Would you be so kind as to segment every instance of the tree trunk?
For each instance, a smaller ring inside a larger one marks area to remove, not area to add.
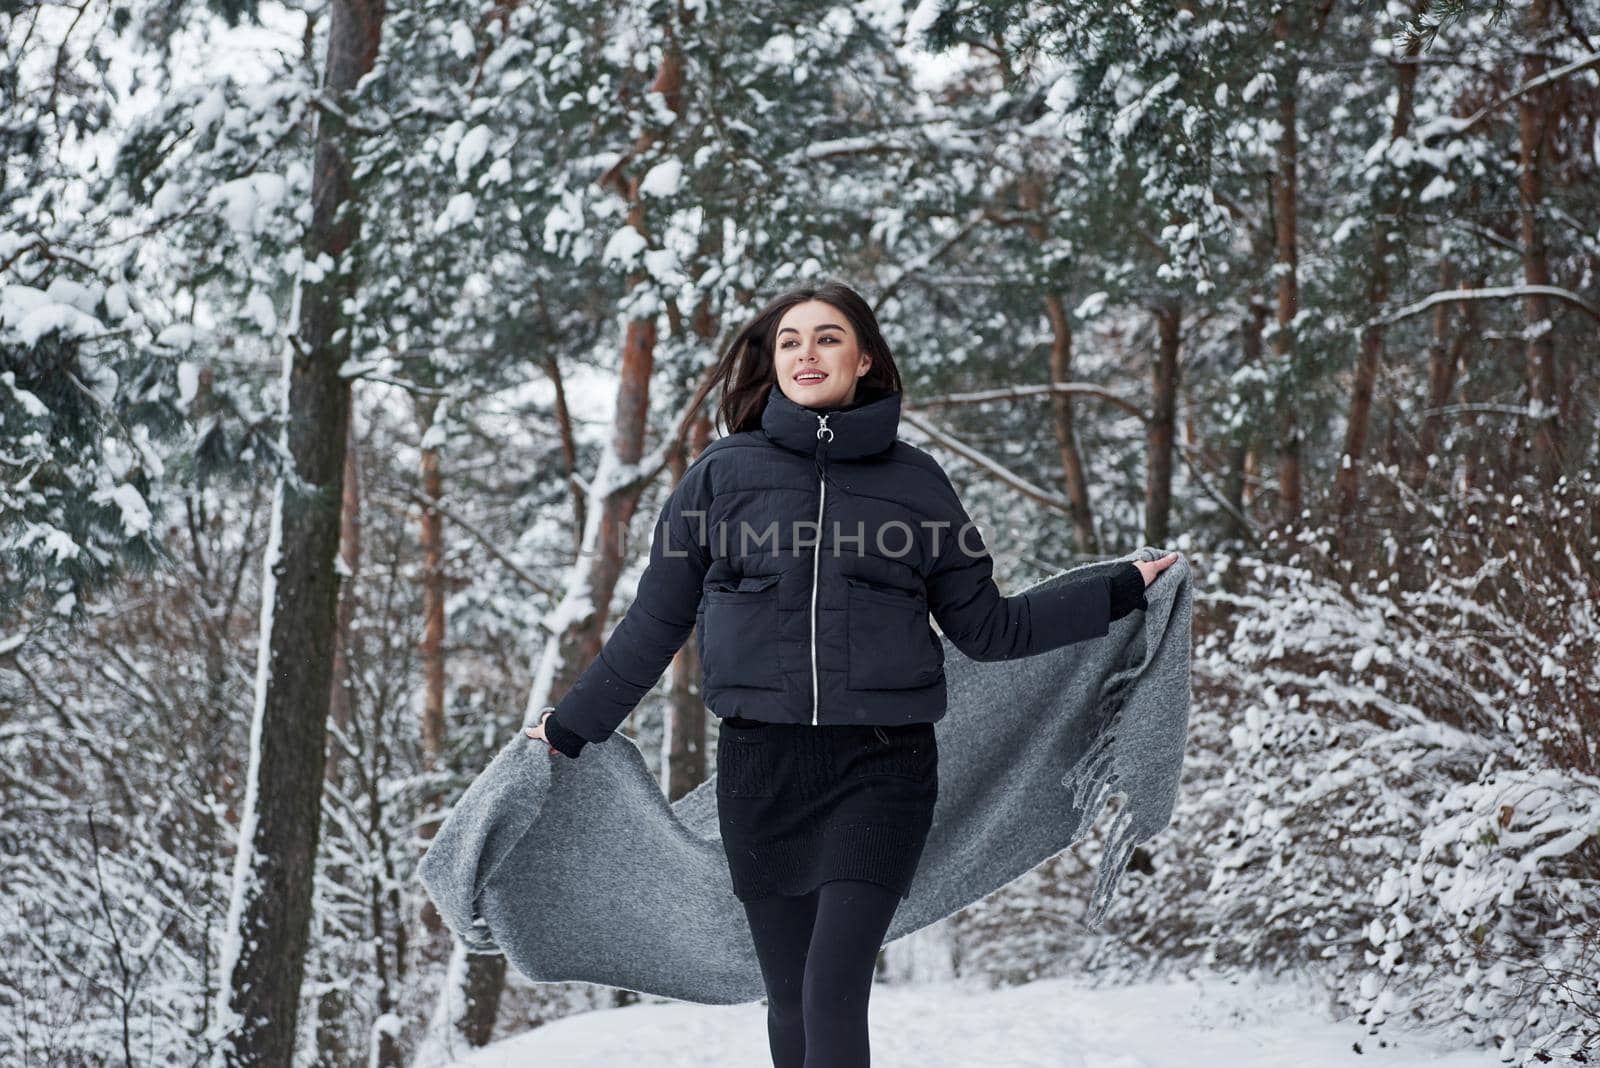
[[[1448,302],[1442,302],[1434,311],[1431,343],[1429,349],[1428,395],[1426,401],[1426,410],[1419,427],[1416,453],[1412,457],[1408,480],[1412,488],[1420,493],[1427,489],[1433,464],[1429,462],[1437,456],[1444,418],[1439,410],[1447,404],[1456,382],[1456,372],[1461,353],[1468,336],[1464,329],[1451,336],[1452,307]],[[1440,263],[1440,288],[1446,290],[1454,288],[1457,282],[1454,262],[1446,256]],[[1463,311],[1470,316],[1474,301],[1463,302]]]
[[[665,732],[668,746],[666,792],[669,802],[675,801],[707,779],[710,770],[707,758],[707,712],[700,686],[702,671],[696,636],[692,634],[673,662],[669,711],[670,721]],[[698,456],[710,440],[711,421],[702,414],[692,423],[687,450],[691,457]],[[680,479],[689,461],[681,458],[673,463],[675,479]]]
[[[701,689],[703,670],[699,655],[697,635],[692,632],[672,664],[670,696],[664,733],[667,756],[664,788],[669,802],[675,801],[706,780],[709,773],[708,759],[707,710]],[[712,428],[711,418],[700,411],[687,429],[686,456],[675,456],[672,461],[675,484],[693,458],[697,458],[710,441]],[[688,326],[706,345],[713,345],[720,328],[720,320],[710,299],[702,299],[695,307]],[[720,260],[723,248],[721,227],[706,227],[698,247],[700,255]]]
[[[276,486],[273,518],[264,563],[261,642],[246,798],[239,836],[218,1007],[218,1054],[228,1066],[289,1066],[293,1063],[319,832],[338,592],[335,558],[339,550],[344,460],[349,421],[350,381],[338,373],[351,348],[342,308],[354,295],[355,278],[337,269],[318,281],[301,284],[298,330],[286,353],[283,442],[305,491],[280,478]],[[313,263],[325,254],[341,264],[356,232],[355,195],[344,145],[353,134],[323,112],[317,120],[310,226],[305,259]],[[338,106],[375,61],[384,13],[383,3],[334,0],[323,91]]]
[[[1253,493],[1247,477],[1254,474],[1254,451],[1252,447],[1255,434],[1251,423],[1245,423],[1234,435],[1230,443],[1224,494],[1226,500],[1234,507],[1225,521],[1225,537],[1242,546],[1250,539],[1250,531],[1241,519],[1252,505]],[[1253,290],[1249,296],[1248,309],[1240,325],[1242,358],[1245,364],[1259,366],[1262,359],[1262,342],[1265,323],[1269,312],[1263,296]]]
[[[1076,431],[1073,397],[1065,393],[1052,393],[1050,397],[1052,412],[1052,428],[1057,444],[1077,549],[1080,553],[1098,555],[1100,551],[1088,486],[1087,465]],[[1073,356],[1071,324],[1064,301],[1058,292],[1048,292],[1044,298],[1044,307],[1052,329],[1049,369],[1051,382],[1071,381]],[[1043,205],[1045,191],[1043,179],[1039,174],[1029,173],[1018,182],[1019,204],[1025,212],[1034,212]],[[1049,238],[1048,227],[1041,221],[1034,221],[1026,226],[1031,237],[1042,246]]]
[[[330,689],[330,715],[329,748],[324,771],[324,781],[337,789],[344,770],[344,751],[338,739],[348,736],[354,709],[347,654],[357,599],[357,589],[354,579],[360,564],[360,489],[357,445],[352,427],[346,442],[342,491],[339,555],[346,576],[340,584],[333,649],[333,680]],[[338,1068],[352,1060],[344,1032],[351,1009],[347,987],[325,971],[318,978],[325,985],[317,1000],[317,1023],[314,1068]],[[360,880],[342,864],[326,874],[332,885],[351,886]],[[380,943],[375,948],[380,957],[388,948]],[[382,1000],[387,990],[379,992]]]
[[[1152,369],[1151,416],[1147,429],[1147,473],[1145,499],[1145,541],[1152,546],[1165,545],[1170,535],[1175,439],[1175,412],[1181,371],[1179,357],[1181,342],[1181,304],[1175,299],[1156,310],[1159,344],[1156,361]]]
[[[330,719],[341,734],[349,728],[352,712],[352,697],[347,650],[358,597],[353,578],[359,571],[361,548],[360,477],[358,449],[352,437],[347,440],[343,476],[339,551],[347,577],[341,584],[336,620],[336,634],[334,646],[333,684],[330,693]],[[329,760],[325,772],[326,781],[336,781],[339,769],[337,760]]]
[[[582,533],[587,522],[585,496],[574,477],[577,472],[577,453],[570,411],[566,401],[563,378],[557,360],[548,356],[543,362],[543,366],[553,385],[555,415],[562,451],[566,484],[572,499],[574,514],[572,548],[574,555],[581,551]],[[555,332],[552,326],[552,337]]]
[[[443,571],[443,517],[436,507],[425,507],[420,516],[418,534],[422,560],[422,633],[418,650],[423,676],[423,694],[420,732],[424,770],[431,773],[439,770],[445,744],[445,665],[443,652],[445,628],[445,587]],[[425,444],[420,448],[419,471],[422,496],[436,503],[442,496],[439,449]],[[434,424],[438,403],[435,396],[420,396],[415,400],[420,438],[425,442]],[[422,829],[422,837],[430,840],[437,825],[431,823]]]
[[[1384,349],[1385,335],[1382,325],[1375,323],[1363,331],[1348,412],[1343,455],[1336,467],[1334,492],[1337,523],[1334,536],[1334,554],[1345,556],[1350,522],[1354,519],[1360,493],[1374,389]],[[1376,320],[1390,297],[1391,287],[1389,264],[1391,228],[1399,227],[1407,200],[1396,187],[1401,177],[1389,171],[1375,190],[1374,205],[1373,257],[1367,295],[1369,314]],[[1390,145],[1406,136],[1413,114],[1414,89],[1418,65],[1410,62],[1399,64],[1396,108],[1391,125]],[[1420,49],[1420,37],[1413,37],[1405,55],[1412,58]]]
[[[1543,194],[1543,163],[1552,113],[1548,86],[1523,92],[1518,100],[1520,159],[1520,220],[1525,282],[1531,287],[1550,285],[1550,271],[1541,214]],[[1555,349],[1553,344],[1550,300],[1544,293],[1531,291],[1523,297],[1527,330],[1526,355],[1534,464],[1546,485],[1554,482],[1562,467],[1556,397]],[[1529,83],[1544,75],[1547,63],[1538,41],[1549,19],[1549,0],[1532,0],[1527,14],[1528,46],[1524,53],[1523,79]]]
[[[1296,132],[1298,63],[1290,56],[1281,66],[1278,93],[1278,118],[1281,129],[1276,174],[1275,216],[1277,248],[1277,331],[1274,337],[1274,348],[1284,375],[1277,403],[1280,417],[1279,465],[1279,516],[1286,525],[1298,524],[1302,505],[1301,443],[1302,431],[1298,423],[1299,397],[1296,392],[1294,321],[1298,310],[1297,264],[1297,137]],[[1274,38],[1288,46],[1292,42],[1287,8],[1274,19]]]
[[[419,518],[418,536],[422,559],[422,635],[417,649],[423,677],[420,730],[423,766],[429,774],[441,769],[446,741],[445,704],[446,679],[444,653],[446,591],[443,570],[443,514],[435,507],[424,507]],[[439,449],[423,443],[419,451],[419,479],[422,497],[437,503],[443,496]],[[420,441],[426,443],[437,416],[438,398],[429,394],[414,397]],[[439,935],[445,928],[433,900],[424,897],[418,915],[428,935]],[[431,842],[441,821],[429,818],[416,827],[419,843]],[[419,799],[423,810],[439,811],[439,796],[430,793]]]
[[[1456,347],[1457,357],[1456,383],[1458,403],[1465,405],[1471,401],[1469,390],[1468,376],[1477,330],[1477,301],[1467,301],[1463,308],[1463,321],[1459,329]],[[1460,484],[1457,488],[1457,495],[1464,499],[1484,482],[1482,471],[1486,465],[1493,470],[1494,458],[1484,455],[1484,449],[1468,448],[1463,452]],[[1476,284],[1481,287],[1487,279],[1480,277]],[[1475,420],[1480,417],[1469,414],[1465,418]]]
[[[1058,449],[1077,549],[1082,554],[1097,555],[1101,552],[1088,485],[1087,464],[1076,432],[1074,403],[1071,394],[1054,392],[1050,395],[1052,411],[1052,426]],[[1059,295],[1052,293],[1045,297],[1045,306],[1052,328],[1049,367],[1051,382],[1071,382],[1073,369],[1072,333],[1065,302]]]

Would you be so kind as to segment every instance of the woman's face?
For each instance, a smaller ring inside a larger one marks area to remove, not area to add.
[[[863,353],[847,317],[832,305],[819,300],[811,300],[791,307],[780,319],[775,338],[774,365],[779,387],[788,398],[798,404],[817,409],[845,407],[854,401],[858,379],[871,367],[871,356]]]

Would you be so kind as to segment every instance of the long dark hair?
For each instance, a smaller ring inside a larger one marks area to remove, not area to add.
[[[707,395],[720,384],[724,387],[716,419],[730,433],[758,428],[769,391],[776,386],[774,359],[776,329],[787,309],[813,299],[835,306],[850,322],[861,350],[871,356],[870,369],[858,380],[855,405],[901,390],[901,378],[871,307],[856,291],[844,283],[830,280],[820,284],[789,289],[772,298],[738,331],[695,396],[691,409],[697,412]]]

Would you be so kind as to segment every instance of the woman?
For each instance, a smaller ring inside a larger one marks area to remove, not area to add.
[[[721,834],[734,890],[746,912],[768,996],[768,1039],[775,1068],[869,1065],[867,1009],[878,948],[921,858],[938,790],[934,725],[947,711],[943,645],[929,625],[930,614],[954,645],[972,659],[1014,659],[1106,634],[1112,620],[1144,606],[1143,589],[1177,554],[1094,579],[1004,598],[992,580],[992,560],[944,471],[930,455],[898,439],[901,380],[872,311],[853,289],[832,283],[785,292],[768,304],[737,334],[695,401],[724,385],[719,414],[730,432],[707,446],[685,473],[663,509],[635,601],[578,682],[526,734],[575,759],[588,742],[603,742],[655,684],[693,628],[699,638],[705,703],[719,718],[716,786]]]

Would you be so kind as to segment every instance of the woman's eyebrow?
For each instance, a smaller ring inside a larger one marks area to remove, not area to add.
[[[814,332],[819,332],[825,329],[837,329],[842,330],[843,328],[836,324],[821,324],[814,328]],[[783,327],[778,332],[779,337],[786,332],[791,332],[800,333],[799,329],[792,327]]]

